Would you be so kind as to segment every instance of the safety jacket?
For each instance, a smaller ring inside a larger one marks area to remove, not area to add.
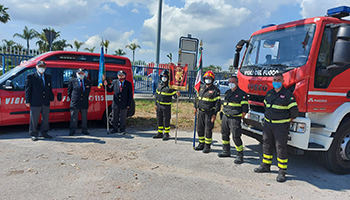
[[[225,92],[225,95],[223,105],[223,114],[230,118],[235,117],[240,117],[242,116],[242,112],[247,113],[248,111],[248,103],[246,95],[247,94],[243,91],[238,87],[233,91],[230,89]]]
[[[297,117],[299,112],[295,98],[291,92],[282,86],[282,89],[278,92],[277,92],[273,89],[267,92],[264,102],[265,106],[265,119],[267,122],[276,123],[286,123],[290,122],[291,118],[295,118]]]
[[[214,110],[215,111],[215,115],[219,110],[220,112],[221,106],[220,92],[219,90],[216,86],[212,85],[208,87],[204,84],[201,84],[200,88],[199,93],[198,93],[194,103],[195,108],[205,112]]]
[[[155,99],[155,104],[166,105],[171,105],[172,97],[172,96],[176,95],[176,90],[172,89],[169,88],[168,83],[169,82],[163,83],[165,82],[161,82],[156,90]]]

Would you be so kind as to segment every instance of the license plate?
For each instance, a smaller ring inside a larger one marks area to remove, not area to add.
[[[259,115],[250,113],[250,117],[249,117],[251,120],[259,122],[260,115],[259,117]]]

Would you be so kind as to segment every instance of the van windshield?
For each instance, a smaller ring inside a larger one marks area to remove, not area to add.
[[[247,52],[242,63],[240,70],[244,75],[259,76],[271,76],[278,72],[282,73],[291,70],[291,69],[305,65],[307,61],[313,40],[316,27],[316,24],[307,24],[278,30],[253,36],[250,41],[247,50]]]
[[[15,75],[25,67],[18,66],[14,68],[13,68],[4,74],[0,76],[0,84],[2,84],[7,80],[14,75]]]

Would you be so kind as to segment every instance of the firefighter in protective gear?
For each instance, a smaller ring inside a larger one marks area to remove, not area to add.
[[[195,116],[198,109],[198,122],[197,129],[199,144],[194,150],[203,150],[203,153],[209,153],[212,140],[212,130],[214,127],[214,120],[215,122],[217,112],[220,111],[221,107],[220,93],[219,89],[215,86],[213,84],[215,77],[214,73],[211,71],[207,71],[203,77],[205,84],[201,85],[198,93],[194,103],[195,109]]]
[[[169,139],[171,112],[171,105],[172,97],[175,95],[179,96],[180,95],[179,91],[174,90],[169,88],[169,80],[170,74],[168,70],[164,70],[161,74],[161,82],[156,90],[155,99],[155,106],[157,117],[158,131],[157,135],[153,136],[154,139],[161,138],[163,138],[164,141]],[[163,135],[163,131],[164,129],[164,133]]]
[[[288,161],[287,154],[287,144],[290,125],[290,121],[291,121],[297,117],[299,112],[298,107],[293,94],[282,85],[283,81],[283,75],[280,73],[278,73],[273,76],[273,87],[275,88],[267,92],[264,102],[265,106],[265,118],[263,132],[263,159],[261,165],[253,170],[258,173],[269,172],[273,157],[273,149],[274,145],[276,146],[277,156],[279,171],[278,175],[276,179],[279,182],[283,182],[286,180],[287,166]]]
[[[229,85],[230,89],[225,92],[225,96],[223,104],[223,112],[220,113],[222,117],[221,131],[222,135],[223,147],[223,152],[217,155],[220,157],[231,157],[230,148],[230,130],[233,135],[233,139],[237,153],[237,156],[233,163],[239,164],[243,163],[243,143],[241,139],[241,119],[245,116],[248,111],[248,103],[246,93],[238,87],[238,79],[236,76],[232,76],[229,80]]]

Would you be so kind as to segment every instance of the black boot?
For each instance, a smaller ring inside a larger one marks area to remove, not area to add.
[[[230,157],[231,156],[230,151],[230,144],[224,144],[223,147],[223,152],[218,154],[218,157]]]
[[[195,147],[195,150],[203,150],[204,148],[204,143],[199,143],[197,147]]]
[[[243,162],[243,151],[238,151],[237,154],[236,159],[234,161],[235,164],[242,164]]]
[[[205,144],[204,146],[203,153],[209,153],[211,148],[210,149],[211,144]]]
[[[169,133],[165,133],[163,136],[163,141],[169,140],[169,136],[170,138]]]
[[[153,139],[156,139],[163,138],[163,133],[158,133],[157,135],[153,136]]]
[[[254,169],[254,172],[259,173],[270,172],[271,170],[270,169],[270,165],[263,164],[259,166],[259,167]]]
[[[285,177],[286,173],[286,170],[281,170],[280,168],[278,175],[276,179],[277,182],[285,182],[286,180],[286,175]]]

